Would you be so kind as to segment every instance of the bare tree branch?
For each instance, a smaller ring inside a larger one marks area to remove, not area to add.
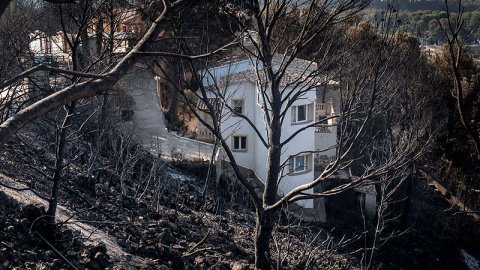
[[[0,89],[2,89],[16,82],[21,79],[25,78],[29,75],[38,71],[49,71],[61,73],[71,75],[78,77],[93,78],[99,79],[103,79],[104,77],[103,75],[93,74],[80,72],[69,70],[61,69],[52,67],[45,64],[39,64],[29,69],[10,79],[1,84],[0,85]]]
[[[172,3],[166,3],[162,12],[156,19],[142,38],[126,56],[109,72],[104,74],[104,78],[100,79],[91,79],[85,82],[75,84],[57,92],[33,104],[22,110],[12,117],[0,125],[0,145],[5,142],[16,132],[26,124],[53,109],[82,98],[92,97],[112,88],[127,72],[141,56],[137,53],[143,50],[152,40],[158,36],[161,30],[161,24],[172,10],[183,4],[184,0],[178,0]]]

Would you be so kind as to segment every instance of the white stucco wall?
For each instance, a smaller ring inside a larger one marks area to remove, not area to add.
[[[254,130],[247,122],[236,117],[231,117],[226,118],[222,123],[222,128],[224,136],[230,135],[233,131],[236,135],[247,135],[248,144],[248,148],[247,152],[234,152],[234,155],[239,165],[253,170],[260,180],[264,181],[266,177],[267,163],[267,150]],[[258,129],[265,139],[266,137],[266,131],[264,119],[264,114],[260,106],[257,102],[257,92],[258,90],[254,84],[250,82],[246,82],[239,84],[230,86],[227,91],[226,95],[232,99],[245,98],[245,113]],[[286,160],[291,156],[297,155],[299,152],[312,150],[315,146],[315,133],[313,128],[300,133],[283,148],[282,162]],[[314,178],[313,161],[314,156],[310,155],[311,170],[302,174],[285,176],[279,184],[279,196],[287,193],[297,186],[311,182]],[[291,120],[290,108],[286,114],[282,129],[282,140],[287,138],[299,129],[313,122],[308,122],[301,124],[292,125]],[[294,106],[311,104],[314,108],[315,91],[309,91],[302,99],[295,102]],[[313,208],[313,200],[297,202],[301,205],[308,208]],[[231,148],[231,139],[227,141]]]
[[[315,147],[315,132],[314,128],[308,128],[300,133],[283,148],[282,162],[286,161],[290,156],[294,156],[303,151],[312,151]],[[314,180],[313,160],[314,156],[310,155],[311,170],[305,173],[298,175],[289,175],[284,177],[279,185],[279,192],[283,193],[287,193],[297,186],[309,183]],[[286,114],[282,128],[282,141],[288,138],[299,129],[307,125],[311,124],[314,120],[306,122],[302,124],[296,124],[292,125],[291,112],[291,107]],[[315,108],[316,91],[312,89],[305,94],[301,99],[295,101],[292,106],[306,105],[311,104]],[[307,208],[313,208],[313,200],[307,200],[305,201],[300,201],[297,203]],[[314,190],[307,190],[306,193],[310,193]],[[315,111],[313,115],[315,117]]]
[[[315,133],[315,150],[317,151],[321,151],[329,148],[336,145],[337,141],[336,137],[337,131],[337,126],[332,126],[332,132],[330,133]],[[314,154],[319,156],[323,155],[327,155],[329,157],[333,157],[337,154],[335,149],[330,149],[325,151]]]
[[[224,107],[222,123],[222,136],[227,139],[227,143],[232,151],[233,149],[231,135],[242,135],[247,136],[247,151],[243,152],[233,152],[236,160],[237,164],[243,167],[255,170],[255,160],[256,146],[256,141],[255,139],[256,135],[252,127],[242,118],[231,114],[227,108]],[[230,85],[226,90],[227,102],[231,107],[231,99],[244,99],[244,115],[248,117],[253,122],[255,118],[255,97],[252,93],[254,90],[254,84],[249,82],[245,82],[240,84]]]
[[[65,47],[65,37],[61,31],[56,34],[57,35],[52,36],[48,36],[42,32],[36,31],[30,35],[31,39],[29,45],[30,51],[36,54],[50,54],[54,56],[58,56],[66,53],[63,48]]]
[[[64,44],[65,42],[65,37],[64,37],[62,32],[58,32],[56,36],[51,37],[51,54],[53,55],[57,55],[65,53],[68,53],[64,51],[64,49],[66,44]]]
[[[41,53],[42,52],[42,48],[41,43],[42,45],[40,38],[36,38],[36,39],[30,41],[29,46],[30,51],[34,53],[35,54]]]
[[[267,150],[254,130],[246,121],[239,117],[232,116],[225,107],[223,112],[224,118],[222,122],[222,134],[227,140],[227,144],[233,149],[232,144],[231,135],[247,135],[247,140],[248,148],[246,152],[233,152],[238,165],[253,170],[258,178],[262,181],[266,179]],[[252,121],[264,138],[266,138],[266,131],[263,111],[257,101],[258,86],[250,81],[247,81],[228,86],[224,95],[228,97],[227,101],[230,105],[232,99],[245,99],[245,115]],[[336,144],[336,127],[333,127],[332,133],[315,133],[315,128],[312,127],[300,133],[286,145],[284,147],[281,161],[283,162],[291,156],[294,156],[304,151],[310,151],[322,148],[326,148]],[[315,155],[311,154],[309,158],[311,170],[298,174],[285,176],[280,182],[278,193],[282,195],[287,193],[297,186],[311,182],[314,178],[314,161]],[[205,77],[203,83],[206,85],[210,85],[219,80],[222,76],[247,70],[252,69],[252,65],[249,60],[245,60],[212,69],[209,74]],[[289,108],[285,116],[282,128],[282,140],[286,139],[299,129],[313,122],[314,120],[298,124],[292,125],[291,118],[291,108]],[[312,104],[315,109],[316,91],[314,87],[312,90],[307,92],[302,98],[294,102],[293,106]],[[307,208],[313,208],[313,200],[299,201],[298,203]],[[333,149],[323,153],[329,156],[335,156],[335,150]],[[314,108],[313,119],[316,116]],[[307,193],[314,191],[308,189]],[[289,93],[288,89],[284,93]],[[288,166],[284,169],[288,170]]]

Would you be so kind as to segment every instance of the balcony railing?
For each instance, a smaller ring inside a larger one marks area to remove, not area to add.
[[[334,115],[333,107],[332,106],[332,101],[324,103],[320,102],[316,102],[316,120],[318,123],[315,128],[315,132],[318,133],[332,133],[332,123],[333,125],[332,119],[322,121],[322,120]]]
[[[315,133],[332,133],[332,126],[330,125],[319,125],[315,127]]]
[[[331,112],[331,104],[329,103],[316,103],[316,115],[329,115]]]

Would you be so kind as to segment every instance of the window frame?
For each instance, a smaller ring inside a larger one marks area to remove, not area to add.
[[[312,162],[313,158],[311,153],[307,153],[309,154],[303,154],[289,157],[288,170],[288,175],[292,176],[294,175],[298,175],[310,172],[312,169]],[[303,164],[304,162],[303,168],[304,169],[298,170],[300,167],[295,168],[295,164],[297,163],[297,159],[301,157],[304,159]]]
[[[247,152],[248,150],[248,136],[246,135],[234,134],[236,135],[232,135],[231,144],[231,148],[233,152]],[[235,139],[239,138],[239,147],[237,150],[235,147]],[[245,138],[245,145],[242,145],[242,141],[241,138]],[[241,147],[244,146],[244,148]]]
[[[235,98],[231,100],[231,104],[232,114],[234,116],[245,115],[245,99],[243,98]],[[241,113],[236,112],[236,110],[235,109],[239,107],[235,106],[235,103],[239,101],[242,102],[241,111]]]
[[[312,121],[314,112],[313,111],[313,103],[309,103],[309,104],[296,105],[292,105],[290,109],[291,111],[291,124],[294,125],[307,123]],[[305,107],[305,119],[303,120],[298,120],[299,110],[300,107]]]

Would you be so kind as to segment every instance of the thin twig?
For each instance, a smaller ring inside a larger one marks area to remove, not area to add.
[[[205,242],[205,241],[209,235],[210,233],[210,231],[208,231],[206,235],[197,243],[185,253],[188,253],[186,254],[190,253],[204,242]]]
[[[196,254],[200,252],[206,251],[210,251],[219,250],[222,248],[220,247],[208,247],[204,248],[198,249],[190,253],[189,253],[182,255],[183,258],[191,256]]]

